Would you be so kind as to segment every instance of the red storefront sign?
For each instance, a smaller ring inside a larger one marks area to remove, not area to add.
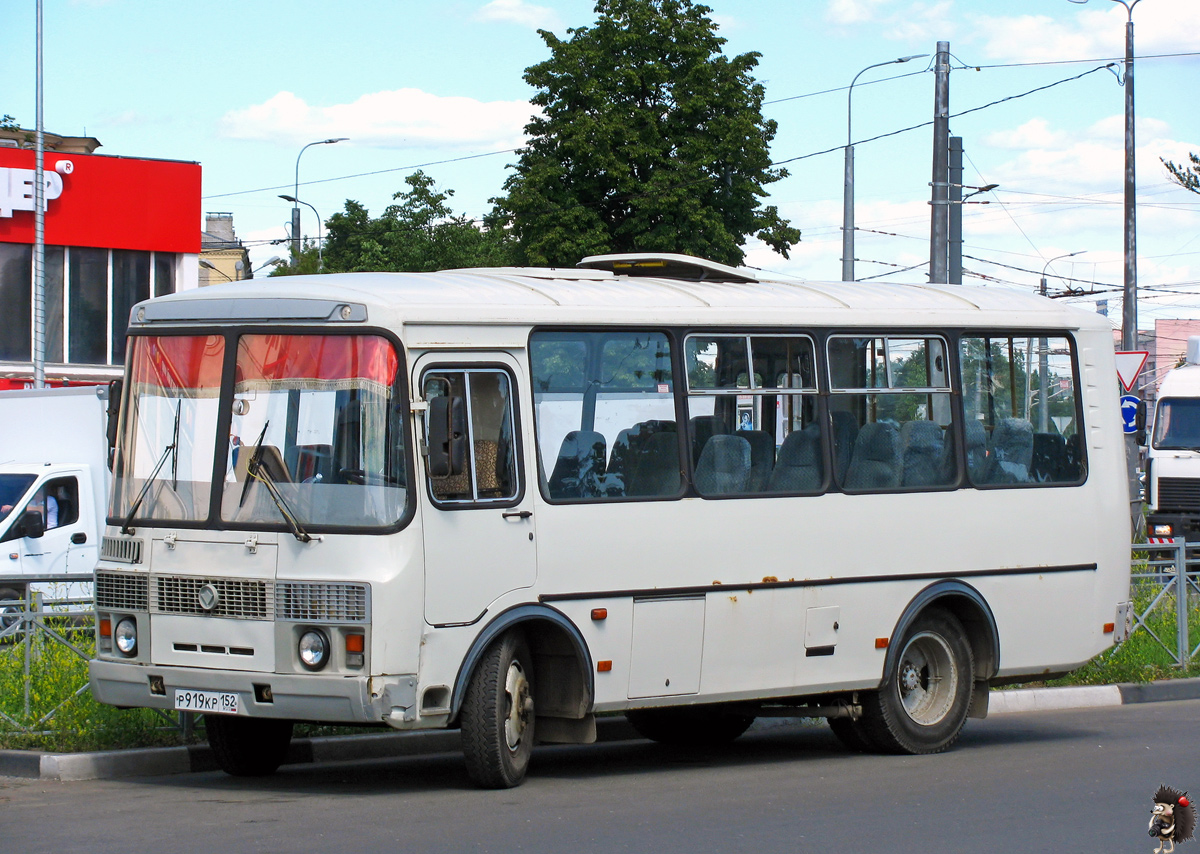
[[[199,163],[51,152],[44,155],[46,186],[45,244],[49,245],[125,249],[197,254],[201,248],[201,168]],[[33,244],[35,229],[31,198],[34,186],[35,153],[29,150],[0,148],[0,242]]]

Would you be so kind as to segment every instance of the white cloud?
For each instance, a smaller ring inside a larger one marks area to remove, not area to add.
[[[983,45],[985,55],[991,58],[1012,61],[1036,61],[1124,56],[1125,23],[1128,19],[1126,9],[1117,4],[1093,0],[1089,5],[1079,7],[1070,15],[1058,14],[1056,19],[1043,15],[1000,16],[968,15],[972,32],[985,34]],[[1200,29],[1200,4],[1192,0],[1156,0],[1152,3],[1139,4],[1133,14],[1136,54],[1146,54],[1195,50],[1196,34]]]
[[[933,2],[900,2],[896,0],[829,0],[825,15],[825,20],[837,25],[878,25],[881,35],[893,41],[917,41],[924,42],[949,39],[953,36],[957,17],[953,13],[953,0],[937,0]]]
[[[523,126],[530,120],[533,109],[527,101],[503,101],[483,102],[467,97],[434,95],[414,88],[365,94],[353,102],[322,107],[310,105],[292,92],[282,91],[262,103],[229,112],[220,121],[220,131],[225,136],[239,139],[264,140],[295,145],[323,137],[346,136],[352,144],[394,149],[440,147],[513,148],[523,143]]]
[[[497,21],[514,23],[533,29],[541,29],[553,31],[562,27],[561,17],[552,9],[527,3],[522,0],[492,0],[476,12],[476,19],[487,21]]]

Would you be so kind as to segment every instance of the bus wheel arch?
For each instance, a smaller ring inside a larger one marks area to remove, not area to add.
[[[984,598],[973,588],[959,581],[941,581],[927,587],[910,602],[893,630],[879,688],[862,696],[861,734],[875,747],[886,752],[918,754],[939,752],[951,746],[957,739],[968,716],[986,714],[987,680],[996,672],[999,645],[993,616]]]
[[[545,605],[520,605],[500,614],[479,634],[466,655],[456,677],[451,703],[451,721],[459,719],[470,680],[490,647],[505,633],[518,633],[529,647],[535,678],[533,684],[536,715],[561,721],[582,721],[589,718],[594,696],[594,681],[592,660],[582,633],[564,614]],[[549,734],[550,727],[543,726],[543,736]]]

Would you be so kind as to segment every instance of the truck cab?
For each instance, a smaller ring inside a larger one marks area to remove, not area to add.
[[[1160,383],[1152,427],[1146,443],[1146,477],[1147,533],[1154,537],[1184,537],[1189,541],[1200,540],[1200,336],[1189,337],[1185,364],[1169,372]]]

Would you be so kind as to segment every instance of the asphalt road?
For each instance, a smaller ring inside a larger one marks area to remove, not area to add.
[[[0,852],[179,852],[209,854],[244,852],[602,852],[899,852],[1153,852],[1147,829],[1152,792],[1160,782],[1200,793],[1200,700],[1012,715],[970,722],[958,746],[946,755],[923,757],[862,756],[845,753],[824,726],[778,728],[749,734],[728,747],[687,752],[635,740],[580,747],[538,748],[527,783],[512,791],[473,790],[458,755],[447,754],[324,766],[289,766],[271,778],[245,781],[213,773],[64,783],[0,777]],[[1186,842],[1178,854],[1199,846]]]

